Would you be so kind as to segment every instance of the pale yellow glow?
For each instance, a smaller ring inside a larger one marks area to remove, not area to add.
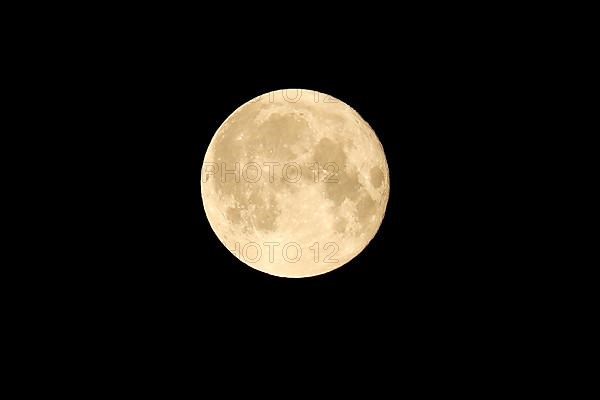
[[[385,212],[389,191],[389,173],[384,151],[374,132],[355,110],[339,100],[325,94],[303,89],[289,89],[267,93],[245,103],[232,113],[217,130],[208,148],[204,159],[201,184],[202,199],[209,223],[221,242],[245,264],[269,274],[284,277],[308,277],[332,271],[350,261],[364,249],[379,229]]]

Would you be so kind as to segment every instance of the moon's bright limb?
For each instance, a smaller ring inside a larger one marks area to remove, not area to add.
[[[371,127],[350,106],[328,95],[304,89],[288,89],[267,93],[247,102],[234,111],[217,130],[207,150],[202,168],[201,189],[204,208],[210,225],[222,243],[245,264],[269,274],[284,277],[308,277],[332,271],[348,262],[361,252],[375,235],[383,219],[389,195],[389,172],[383,148]]]

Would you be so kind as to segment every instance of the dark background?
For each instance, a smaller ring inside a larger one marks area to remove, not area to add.
[[[354,16],[324,15],[320,8],[293,4],[299,25],[285,18],[260,22],[247,16],[247,27],[231,20],[233,14],[245,16],[237,7],[222,13],[174,11],[171,15],[164,9],[111,10],[94,24],[86,16],[53,28],[58,37],[41,34],[34,38],[45,47],[31,75],[51,84],[38,101],[59,106],[43,121],[46,140],[63,139],[60,144],[72,159],[52,154],[64,167],[68,197],[52,185],[39,193],[35,200],[54,197],[66,211],[48,210],[58,221],[48,225],[51,250],[27,249],[43,256],[41,282],[49,290],[35,307],[48,313],[48,322],[34,332],[53,331],[84,359],[96,361],[83,350],[91,349],[109,360],[109,371],[123,367],[125,380],[138,365],[184,371],[179,377],[202,376],[204,367],[225,377],[233,370],[257,371],[265,353],[278,356],[267,365],[294,379],[294,385],[332,373],[327,358],[357,371],[392,364],[390,383],[406,377],[395,365],[417,373],[431,367],[453,372],[466,347],[473,351],[472,366],[477,370],[490,347],[501,352],[510,345],[506,338],[519,337],[519,326],[512,331],[501,324],[502,318],[512,317],[510,305],[522,306],[513,298],[523,276],[518,261],[504,255],[509,247],[528,245],[515,234],[520,226],[497,229],[507,204],[519,204],[520,192],[503,192],[497,172],[510,167],[512,156],[492,158],[501,144],[521,148],[518,125],[505,117],[528,109],[514,105],[518,92],[510,93],[510,71],[521,71],[521,62],[504,59],[496,38],[511,29],[504,21],[485,32],[486,14],[471,18],[468,10],[455,10],[463,19],[450,17],[446,10],[431,7],[419,15],[404,11],[356,9]],[[390,171],[390,196],[383,224],[370,245],[350,263],[326,275],[302,279],[282,279],[263,274],[244,265],[223,247],[206,221],[200,194],[200,169],[205,151],[218,126],[240,105],[259,94],[283,88],[304,88],[327,93],[353,106],[373,128],[384,147]],[[304,357],[309,366],[293,376],[283,366]],[[67,226],[61,220],[71,214],[77,223]],[[210,352],[220,363],[204,363]],[[316,351],[303,354],[303,350],[317,344]],[[362,354],[373,358],[356,363]]]
[[[112,190],[92,194],[104,205],[98,213],[107,230],[94,256],[99,265],[89,285],[100,285],[124,320],[139,318],[175,324],[181,330],[212,329],[222,321],[250,329],[265,326],[271,330],[284,323],[316,330],[323,326],[385,326],[395,333],[400,320],[412,326],[439,326],[486,314],[490,293],[497,289],[496,253],[485,253],[487,239],[481,228],[491,211],[482,206],[491,193],[483,189],[487,177],[480,166],[491,146],[481,132],[492,132],[494,121],[486,120],[487,106],[482,93],[495,85],[482,67],[486,60],[471,57],[472,48],[462,49],[455,38],[420,36],[418,41],[402,41],[378,47],[349,38],[303,46],[251,46],[240,40],[212,45],[208,41],[178,40],[175,33],[165,37],[126,41],[111,50],[111,58],[96,59],[94,89],[101,94],[95,122],[99,128],[95,140],[108,150],[97,170]],[[390,171],[391,188],[386,214],[379,232],[364,251],[347,265],[325,275],[302,279],[280,279],[249,268],[224,249],[206,220],[200,194],[200,172],[204,153],[218,126],[239,106],[259,94],[283,88],[305,88],[329,94],[351,105],[373,127],[384,147]]]
[[[123,245],[133,257],[126,277],[152,299],[186,309],[194,304],[203,309],[217,310],[222,307],[232,310],[251,308],[255,312],[284,312],[287,307],[306,312],[353,313],[366,306],[370,313],[385,310],[395,313],[410,312],[416,308],[433,311],[461,298],[465,284],[461,279],[470,249],[469,240],[461,241],[464,230],[459,217],[470,198],[459,195],[462,177],[456,172],[461,159],[454,149],[460,147],[462,122],[456,122],[462,111],[453,103],[460,101],[458,89],[447,77],[449,70],[436,68],[434,62],[409,64],[377,58],[362,60],[311,57],[300,54],[286,59],[256,60],[239,63],[210,58],[210,66],[184,58],[134,77],[133,96],[126,112],[135,112],[134,127],[125,142],[128,154],[134,153],[130,179],[126,180],[124,200],[131,218],[133,230]],[[376,237],[362,253],[348,264],[326,275],[303,279],[284,279],[270,276],[247,267],[230,254],[213,233],[204,214],[200,193],[200,170],[205,151],[214,133],[226,117],[247,100],[263,93],[282,88],[306,88],[330,94],[355,108],[374,129],[384,147],[390,171],[391,191],[384,221]]]

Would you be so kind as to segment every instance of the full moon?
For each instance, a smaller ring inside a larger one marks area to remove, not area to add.
[[[218,128],[207,149],[201,171],[201,192],[204,209],[211,227],[224,246],[246,265],[271,275],[293,278],[308,277],[327,273],[349,262],[361,252],[375,236],[383,220],[389,194],[389,172],[383,148],[374,131],[353,108],[334,97],[314,91],[301,89],[284,89],[260,95],[237,108]]]

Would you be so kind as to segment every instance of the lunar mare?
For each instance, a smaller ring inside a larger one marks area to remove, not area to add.
[[[216,131],[206,152],[202,168],[201,193],[207,219],[218,238],[236,257],[249,266],[269,274],[284,277],[309,277],[329,272],[347,263],[360,253],[374,237],[383,219],[389,195],[389,172],[383,148],[373,130],[354,109],[341,101],[322,93],[303,89],[288,89],[266,93],[247,102],[234,111]]]

